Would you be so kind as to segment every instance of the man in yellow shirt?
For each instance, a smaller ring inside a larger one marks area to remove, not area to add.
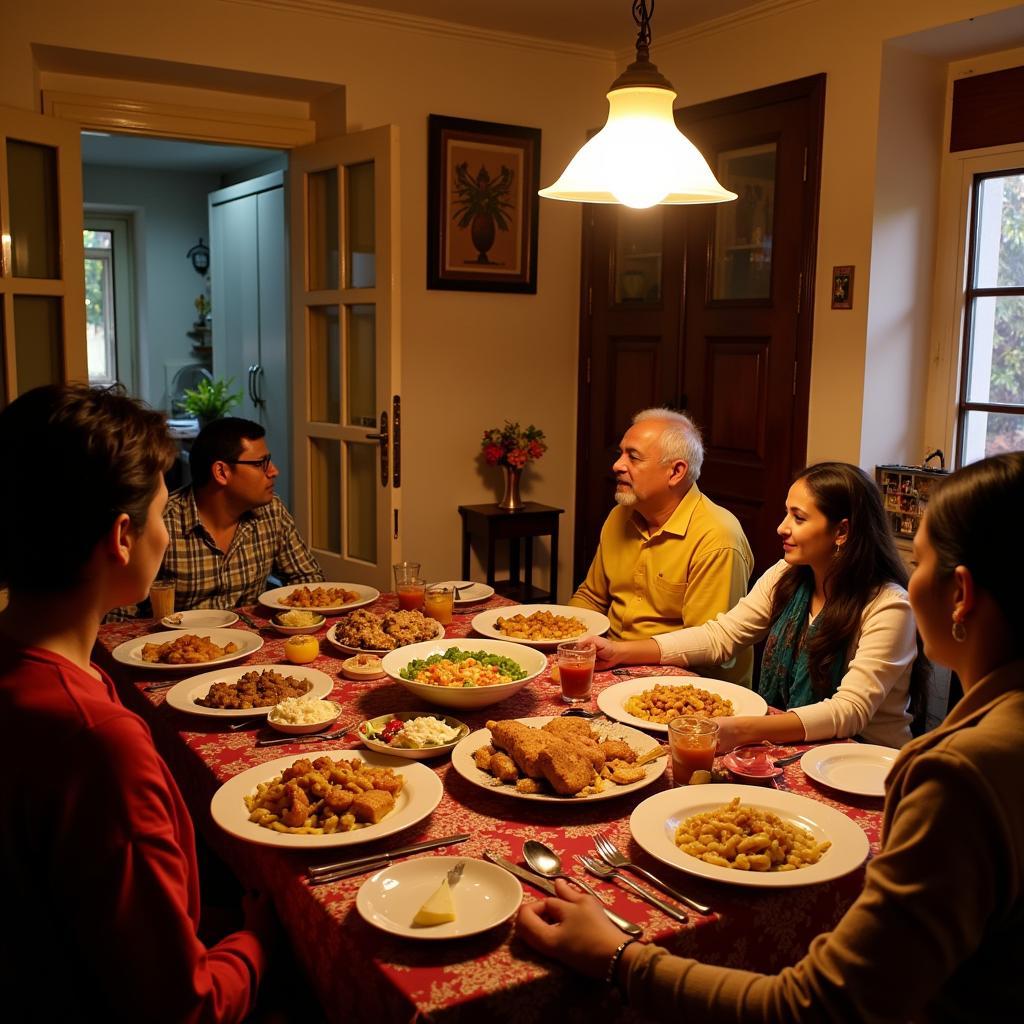
[[[735,515],[704,497],[696,485],[703,460],[703,447],[698,429],[686,415],[661,408],[639,412],[621,440],[619,458],[612,467],[617,479],[615,498],[617,504],[604,523],[597,552],[586,578],[568,603],[600,611],[610,617],[610,639],[640,639],[685,626],[697,626],[734,606],[745,594],[754,563],[751,548]],[[751,684],[754,651],[746,647],[731,662],[706,671],[712,675],[747,686]]]

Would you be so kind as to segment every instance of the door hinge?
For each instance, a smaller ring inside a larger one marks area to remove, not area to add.
[[[808,164],[808,149],[805,145],[803,153],[803,164],[802,181],[807,182]]]
[[[799,316],[802,308],[802,296],[803,272],[799,272],[797,285],[796,306],[796,312]]]
[[[394,394],[392,404],[393,434],[392,450],[393,454],[393,487],[398,489],[401,485],[401,403],[400,396]],[[396,537],[397,535],[397,520],[396,522]]]
[[[798,362],[794,360],[793,368],[792,391],[792,395],[795,399],[797,392],[798,370]]]
[[[399,510],[396,508],[393,513],[393,520],[394,524],[393,531],[393,537],[396,541],[399,537]]]

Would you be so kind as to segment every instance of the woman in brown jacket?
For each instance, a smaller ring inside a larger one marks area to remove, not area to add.
[[[1024,959],[1024,805],[1019,783],[1024,773],[1024,550],[1014,528],[1024,520],[1024,452],[987,458],[956,473],[937,489],[914,542],[916,565],[908,590],[927,656],[959,674],[965,694],[940,727],[905,746],[887,779],[882,851],[867,868],[864,891],[833,932],[816,937],[801,962],[773,976],[704,965],[652,945],[628,942],[604,918],[597,902],[558,882],[559,898],[526,905],[520,913],[519,932],[528,943],[585,973],[619,985],[633,1007],[657,1019],[715,1021],[867,1021],[1024,1019],[1024,990],[1019,971]]]

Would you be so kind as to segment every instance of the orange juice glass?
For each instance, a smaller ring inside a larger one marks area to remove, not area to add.
[[[425,614],[446,626],[452,622],[454,602],[454,593],[453,588],[439,585],[430,587],[425,591],[424,608]]]

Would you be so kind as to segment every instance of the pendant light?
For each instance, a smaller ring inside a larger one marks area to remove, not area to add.
[[[606,125],[580,149],[554,184],[538,192],[543,197],[567,201],[622,204],[636,209],[661,204],[701,204],[735,200],[737,195],[721,186],[698,149],[676,128],[672,107],[677,95],[670,83],[649,60],[650,24],[655,0],[633,0],[632,13],[639,28],[636,45],[636,60],[613,83],[608,93],[609,111]]]

